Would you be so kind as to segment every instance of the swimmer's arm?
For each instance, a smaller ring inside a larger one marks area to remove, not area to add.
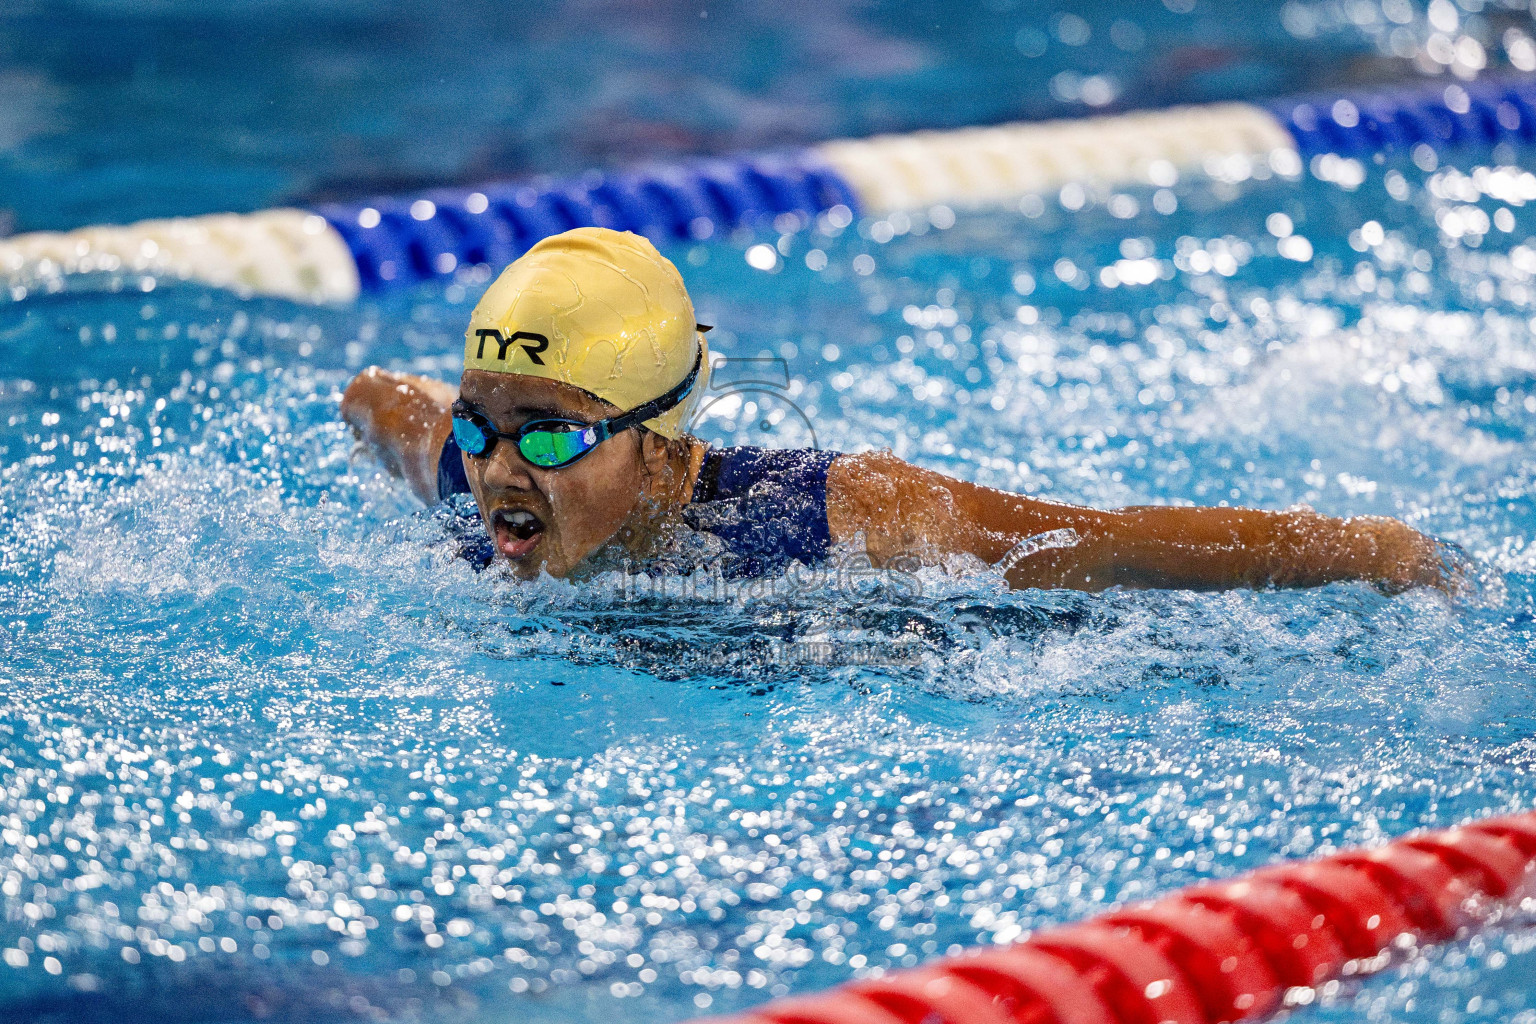
[[[872,560],[880,565],[901,554],[928,560],[949,553],[968,553],[996,565],[1018,541],[1054,530],[1071,529],[1080,538],[1075,546],[1043,549],[1019,561],[1005,576],[1012,586],[1098,590],[1114,585],[1208,590],[1238,587],[1304,587],[1342,580],[1367,580],[1396,591],[1419,585],[1449,586],[1439,548],[1433,541],[1392,518],[1379,517],[1331,518],[1306,509],[1277,512],[1244,509],[1148,506],[1105,511],[1043,501],[960,481],[904,463],[887,452],[837,457],[828,472],[828,518],[834,540],[845,541],[862,532]]]
[[[340,413],[362,441],[373,449],[391,472],[404,478],[418,498],[429,505],[439,501],[437,478],[439,457],[452,426],[450,409],[458,393],[455,387],[438,380],[371,367],[359,374],[348,386],[342,398]]]
[[[1361,580],[1395,593],[1418,586],[1451,587],[1439,545],[1398,520],[1380,516],[1330,517],[1305,507],[1280,512],[1237,508],[1149,506],[1126,508],[1107,514],[1108,528],[1098,542],[1106,548],[1113,582],[1124,586],[1205,589],[1317,586],[1336,581]]]

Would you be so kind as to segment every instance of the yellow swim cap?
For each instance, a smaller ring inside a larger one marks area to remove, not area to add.
[[[699,362],[699,376],[682,403],[643,424],[669,439],[681,436],[709,383],[709,355],[704,336],[697,328],[693,306],[678,270],[642,235],[585,226],[543,239],[505,269],[475,306],[466,335],[465,368],[538,377],[569,383],[627,412],[677,387]]]

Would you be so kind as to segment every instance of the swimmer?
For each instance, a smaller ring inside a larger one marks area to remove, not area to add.
[[[1391,518],[1371,516],[1338,519],[1302,507],[1279,512],[1236,508],[1151,506],[1096,510],[980,486],[906,463],[887,450],[858,453],[709,446],[686,431],[710,380],[709,346],[678,270],[640,235],[583,227],[544,239],[506,269],[479,301],[469,320],[461,385],[369,367],[350,383],[340,409],[361,440],[427,504],[470,493],[496,552],[519,578],[570,577],[598,565],[655,559],[679,527],[714,536],[734,576],[824,560],[836,545],[861,543],[873,566],[938,563],[965,554],[997,568],[1012,587],[1102,589],[1114,586],[1195,589],[1299,587],[1362,579],[1392,593],[1421,585],[1452,589],[1458,575],[1447,547]]]

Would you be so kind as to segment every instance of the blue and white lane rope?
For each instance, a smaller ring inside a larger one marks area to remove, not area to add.
[[[1435,149],[1536,142],[1536,77],[1289,99],[1265,104],[1227,103],[1064,120],[827,142],[796,152],[702,159],[530,182],[496,184],[356,203],[162,220],[0,238],[0,283],[14,299],[61,289],[69,275],[94,273],[186,280],[258,294],[315,302],[349,302],[359,295],[451,276],[462,266],[482,264],[500,267],[549,234],[588,224],[633,230],[657,239],[696,239],[789,215],[808,218],[828,212],[875,215],[934,206],[985,206],[1057,189],[1071,181],[1113,186],[1165,184],[1169,174],[1208,170],[1234,160],[1265,164],[1280,174],[1297,174],[1307,159],[1324,152],[1360,156],[1428,145]]]

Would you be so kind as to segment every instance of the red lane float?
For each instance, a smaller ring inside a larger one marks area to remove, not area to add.
[[[1536,858],[1536,811],[1405,837],[1377,850],[1348,850],[1319,860],[1272,866],[1229,881],[1195,886],[1151,903],[1124,908],[1078,924],[1040,931],[1021,943],[948,957],[921,967],[848,984],[820,994],[772,1001],[741,1015],[698,1024],[1223,1024],[1262,1017],[1283,1006],[1288,989],[1314,987],[1333,977],[1385,964],[1384,951],[1454,936],[1492,902],[1515,898],[1523,892]]]

